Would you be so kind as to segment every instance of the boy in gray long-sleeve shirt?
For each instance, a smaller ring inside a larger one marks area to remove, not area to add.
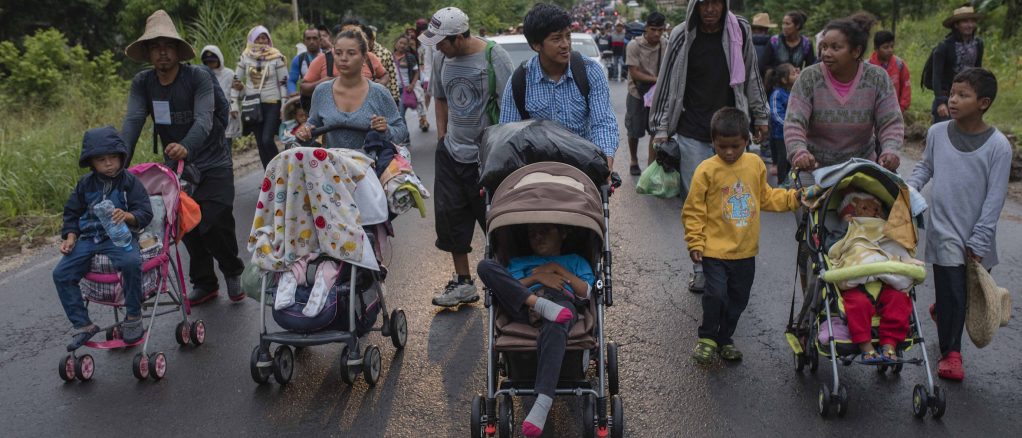
[[[919,190],[932,181],[927,222],[925,261],[933,264],[936,298],[935,309],[941,355],[937,374],[944,379],[963,380],[964,374],[960,351],[966,311],[966,263],[969,258],[979,261],[988,270],[997,264],[996,225],[1005,201],[1013,149],[1007,139],[1000,131],[984,122],[983,116],[996,97],[997,81],[993,74],[984,69],[976,68],[961,72],[954,80],[949,101],[951,121],[935,124],[929,130],[922,160],[914,168],[907,184]]]

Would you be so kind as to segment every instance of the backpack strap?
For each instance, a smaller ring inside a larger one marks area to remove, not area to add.
[[[496,43],[491,40],[487,40],[485,51],[485,55],[487,63],[488,93],[488,101],[496,98],[496,81],[492,59],[492,50]]]
[[[325,54],[325,58],[327,74],[327,77],[333,77],[333,58],[332,51],[327,51]]]
[[[574,82],[585,100],[587,110],[590,103],[589,99],[590,91],[590,86],[585,61],[582,55],[576,51],[571,51],[570,66]]]
[[[512,83],[512,93],[516,107],[522,120],[526,120],[532,117],[526,109],[525,102],[526,80],[526,71],[525,66],[529,61],[525,61],[520,65],[519,65],[513,74],[511,79]]]

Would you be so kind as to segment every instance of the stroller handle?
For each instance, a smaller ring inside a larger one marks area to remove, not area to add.
[[[367,132],[371,130],[370,126],[353,124],[342,123],[340,124],[330,125],[321,127],[317,127],[311,130],[311,137],[316,138],[321,136],[326,133],[342,129],[361,132]]]

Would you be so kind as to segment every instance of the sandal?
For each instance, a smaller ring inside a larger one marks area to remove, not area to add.
[[[712,363],[717,349],[717,345],[715,341],[708,339],[699,339],[699,340],[691,357],[700,365],[707,365]]]
[[[873,351],[861,353],[861,363],[867,365],[877,365],[885,363],[885,359],[881,355],[877,353],[874,349]]]
[[[93,336],[101,331],[100,327],[92,323],[91,325],[81,329],[80,331],[72,336],[72,341],[67,346],[67,351],[69,352],[74,351],[81,347],[86,342],[90,340]]]
[[[721,347],[719,351],[721,358],[728,361],[741,361],[743,357],[742,352],[733,344],[729,344]]]
[[[895,346],[890,345],[883,345],[880,352],[880,356],[883,362],[890,364],[895,364],[900,362],[900,357],[898,357]]]

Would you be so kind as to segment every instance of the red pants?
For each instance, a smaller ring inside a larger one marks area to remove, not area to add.
[[[849,333],[853,343],[860,344],[872,341],[871,327],[874,314],[878,312],[880,316],[879,335],[880,345],[892,345],[896,346],[907,337],[909,329],[909,319],[912,309],[910,297],[905,293],[885,285],[879,294],[875,306],[868,293],[860,288],[851,289],[842,292]]]

